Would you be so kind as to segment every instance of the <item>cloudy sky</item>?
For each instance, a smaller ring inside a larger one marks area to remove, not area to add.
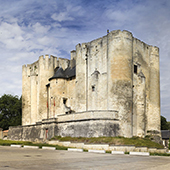
[[[88,42],[92,40],[106,35],[107,29],[112,30],[128,30],[132,32],[135,37],[151,45],[158,46],[160,49],[160,65],[161,73],[160,77],[161,83],[161,114],[167,118],[170,122],[170,40],[170,0],[50,0],[46,1],[42,0],[0,0],[0,74],[0,80],[1,86],[0,91],[0,95],[9,94],[21,96],[22,76],[22,65],[26,64],[30,64],[36,61],[40,55],[50,54],[59,57],[70,58],[70,51],[75,49],[75,45],[79,43]]]

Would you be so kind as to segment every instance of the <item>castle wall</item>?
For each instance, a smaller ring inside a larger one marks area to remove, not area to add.
[[[145,78],[140,76],[136,78],[137,79],[133,81],[134,90],[133,97],[134,104],[133,105],[133,135],[136,136],[144,137],[146,134],[146,102],[146,89]]]
[[[111,134],[111,136],[118,135],[127,137],[138,136],[144,137],[150,131],[158,131],[160,134],[160,106],[159,53],[158,48],[150,46],[133,37],[131,33],[127,31],[116,30],[109,33],[105,36],[87,43],[79,44],[76,47],[76,51],[71,51],[71,60],[58,58],[51,56],[40,56],[39,60],[31,65],[23,66],[23,116],[22,121],[24,125],[34,124],[45,119],[57,118],[59,124],[57,125],[58,130],[57,134],[75,136],[98,136]],[[70,79],[60,78],[48,80],[54,75],[55,67],[62,67],[64,71],[66,68],[75,66],[76,63],[76,77]],[[100,112],[100,117],[96,120],[92,119],[88,115],[95,113]],[[105,119],[109,120],[110,132],[104,133],[104,126],[107,126]],[[116,119],[111,111],[118,113]],[[75,119],[80,113],[79,119]],[[62,121],[61,115],[65,115]],[[116,132],[111,133],[116,128]],[[83,130],[86,129],[88,134]],[[99,127],[99,132],[96,131]]]
[[[156,47],[150,47],[150,67],[149,69],[150,75],[149,88],[150,86],[149,97],[148,115],[147,117],[149,119],[147,120],[148,124],[148,131],[156,131],[160,132],[160,81],[159,58],[159,49]]]
[[[68,80],[67,83],[68,84],[67,87],[67,94],[66,99],[67,97],[67,103],[66,104],[69,108],[70,106],[70,109],[74,112],[76,112],[76,96],[75,98],[76,94],[75,96],[76,92],[76,87],[75,89],[76,84],[76,80],[74,77],[72,80]]]
[[[118,110],[121,123],[121,128],[122,136],[145,136],[149,126],[150,119],[154,118],[150,114],[152,100],[149,97],[152,90],[150,83],[155,83],[151,74],[153,69],[150,66],[151,60],[150,58],[151,54],[150,50],[152,47],[133,37],[130,32],[117,30],[111,32],[106,36],[81,45],[77,45],[76,50],[77,51],[76,64],[77,69],[76,74],[76,100],[80,99],[77,104],[76,111],[101,110]],[[137,74],[134,73],[134,65],[136,65],[138,70]],[[159,79],[159,75],[154,72],[155,77]],[[155,118],[158,124],[159,119]],[[157,102],[160,98],[156,97]],[[160,63],[157,60],[156,63]],[[156,93],[159,95],[156,91],[153,92]]]
[[[81,55],[81,66],[79,60],[79,56],[77,56],[76,65],[81,74],[77,76],[77,71],[76,74],[76,80],[83,79],[83,84],[81,92],[81,97],[84,96],[84,101],[87,100],[82,104],[86,105],[86,110],[119,110],[119,116],[125,119],[121,119],[122,123],[122,135],[126,134],[128,136],[132,135],[131,129],[132,109],[132,48],[132,35],[128,32],[115,31],[110,33],[106,36],[102,38],[97,39],[89,43],[86,43],[82,45],[85,52],[79,51]]]
[[[25,66],[23,66],[22,77],[23,78],[22,91],[23,104],[22,125],[27,125],[34,124],[39,121],[42,121],[42,119],[46,119],[50,117],[55,117],[55,113],[51,110],[55,110],[51,107],[50,107],[48,112],[47,105],[47,86],[45,86],[49,84],[49,78],[53,76],[54,72],[54,70],[57,66],[65,68],[67,68],[69,64],[69,60],[67,59],[58,59],[58,61],[56,57],[47,55],[44,57],[45,56],[40,56],[38,61],[32,64]],[[50,104],[53,103],[51,97],[53,96],[50,96],[50,103],[48,103],[49,106],[53,104]],[[49,92],[51,91],[49,88]]]
[[[66,86],[66,80],[64,79],[54,79],[50,81],[51,97],[50,108],[51,106],[50,112],[51,110],[51,115],[52,117],[56,117],[57,115],[65,113],[64,110],[63,99],[66,95],[67,91]]]
[[[75,98],[76,102],[76,111],[79,112],[87,110],[86,106],[87,100],[86,101],[87,94],[86,96],[87,78],[87,73],[86,69],[87,63],[86,65],[87,59],[86,61],[87,55],[87,51],[86,44],[81,44],[83,45],[78,44],[76,47],[76,94]]]
[[[33,141],[37,142],[44,141],[48,140],[55,136],[57,136],[58,130],[58,129],[57,125],[55,121],[49,122],[51,123],[47,122],[44,121],[43,123],[39,124],[31,125],[19,126],[13,127],[9,127],[8,139],[13,140],[29,141]]]
[[[31,76],[31,83],[30,81],[31,87],[31,100],[30,98],[31,102],[31,117],[30,115],[31,119],[31,124],[35,124],[33,123],[37,122],[37,110],[38,112],[37,107],[37,77],[38,76],[35,75]]]
[[[133,39],[132,34],[126,31],[122,32],[118,30],[119,31],[114,31],[109,34],[108,37],[108,57],[109,61],[108,68],[108,108],[111,109],[118,110],[119,112],[120,123],[121,131],[121,135],[127,137],[131,137],[132,135],[132,125],[131,127],[132,121],[132,72],[132,54],[133,48],[132,43]]]
[[[54,72],[54,68],[56,63],[53,62],[55,61],[53,56],[50,56],[50,59],[48,55],[46,55],[45,58],[42,56],[40,56],[39,61],[39,67],[38,72],[39,70],[38,83],[39,88],[38,95],[38,114],[37,121],[41,121],[42,119],[46,119],[47,117],[47,89],[46,85],[49,83],[48,79],[53,76]]]
[[[75,78],[71,79],[73,80],[68,80],[59,78],[57,79],[52,79],[50,82],[50,100],[49,104],[50,112],[50,118],[53,118],[59,116],[57,115],[65,114],[67,112],[67,108],[65,107],[69,107],[72,111],[75,111],[76,107],[75,98]],[[66,103],[64,105],[64,99]]]
[[[80,137],[95,137],[106,136],[110,136],[114,137],[119,135],[119,125],[118,121],[112,120],[94,120],[88,121],[90,120],[84,120],[86,121],[76,122],[67,122],[59,123],[58,126],[58,136],[63,136]]]
[[[87,94],[86,92],[87,98],[87,102],[88,106],[87,110],[107,110],[107,65],[107,42],[106,37],[104,38],[100,38],[89,43],[88,44],[88,56],[87,61],[88,59],[87,65],[88,63],[87,70],[87,75],[88,73],[87,80]]]
[[[134,72],[133,81],[133,135],[138,136],[145,136],[149,131],[153,131],[154,128],[159,134],[160,132],[160,91],[159,86],[160,82],[159,73],[159,50],[157,47],[153,47],[146,44],[137,39],[134,39],[133,46],[133,64],[137,66],[138,72],[136,75]],[[144,78],[141,77],[141,72],[144,76]]]
[[[30,83],[30,76],[29,69],[26,69],[30,66],[28,65],[26,68],[25,64],[22,68],[22,125],[31,124],[31,116],[30,118],[31,114],[30,116],[31,108],[31,106],[30,93],[31,95],[30,90],[31,92]]]
[[[147,113],[149,100],[148,99],[149,86],[149,82],[150,78],[149,69],[148,69],[150,64],[148,63],[150,62],[149,57],[149,45],[146,44],[135,38],[134,37],[133,46],[133,135],[136,136],[144,136],[146,135],[147,125]],[[135,73],[134,67],[135,67],[136,65],[137,72]]]

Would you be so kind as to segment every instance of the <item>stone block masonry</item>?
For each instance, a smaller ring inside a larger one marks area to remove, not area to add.
[[[22,127],[11,127],[9,133],[9,138],[14,139],[38,141],[36,140],[47,140],[54,136],[90,137],[109,136],[119,136],[130,137],[135,136],[144,137],[147,135],[153,135],[159,141],[161,137],[160,130],[160,88],[159,51],[158,47],[151,46],[133,37],[132,33],[128,31],[115,30],[102,37],[86,43],[78,44],[75,50],[71,51],[71,59],[63,59],[47,55],[39,57],[39,60],[31,64],[24,65],[22,71]]]

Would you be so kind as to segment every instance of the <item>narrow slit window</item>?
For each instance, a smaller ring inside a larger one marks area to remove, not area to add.
[[[137,74],[137,65],[134,65],[134,73]]]
[[[64,106],[65,105],[67,100],[67,99],[64,98],[63,101]]]
[[[92,86],[92,92],[96,91],[95,90],[95,86]]]
[[[47,140],[48,138],[48,129],[45,130],[45,136]]]

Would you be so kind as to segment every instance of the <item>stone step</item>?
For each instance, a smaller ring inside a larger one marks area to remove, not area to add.
[[[35,149],[39,149],[39,147],[37,146],[32,146],[24,145],[23,149],[24,148]]]
[[[124,151],[112,151],[111,154],[124,154]]]
[[[43,146],[42,149],[53,150],[57,149],[54,147],[49,147]]]
[[[72,151],[83,152],[83,149],[70,148],[68,148],[68,151]]]
[[[143,156],[149,156],[150,155],[149,152],[130,152],[129,155],[133,155],[138,156],[136,155]]]
[[[99,153],[106,153],[106,151],[104,150],[88,150],[88,152]]]
[[[21,148],[22,146],[23,145],[19,145],[11,144],[11,147]]]

